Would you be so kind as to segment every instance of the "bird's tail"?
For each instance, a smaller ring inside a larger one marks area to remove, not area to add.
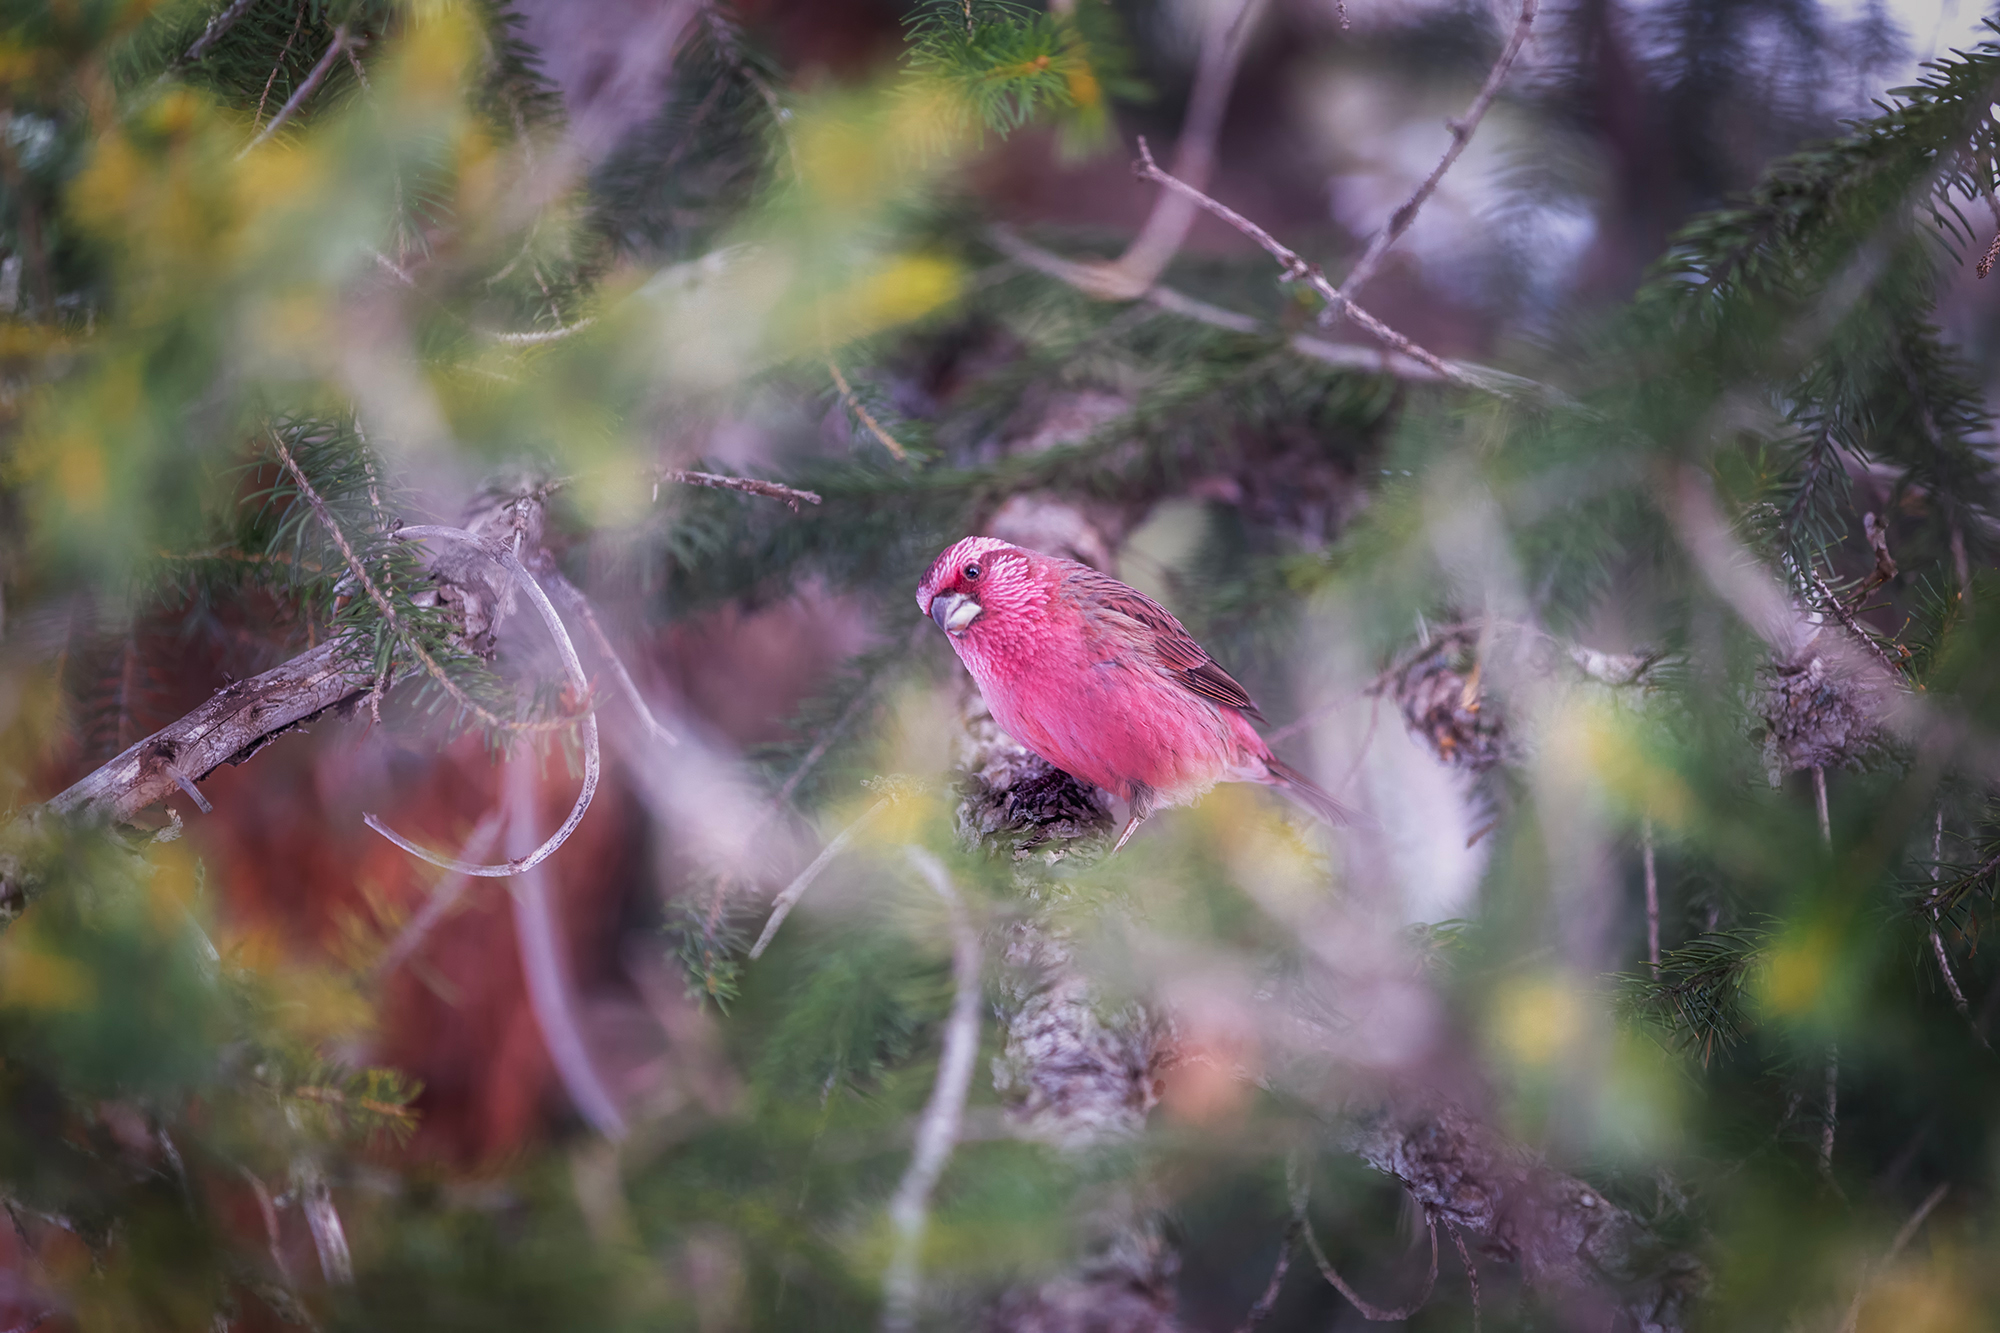
[[[1298,770],[1273,757],[1266,762],[1273,784],[1299,804],[1332,825],[1349,825],[1357,822],[1357,816]]]

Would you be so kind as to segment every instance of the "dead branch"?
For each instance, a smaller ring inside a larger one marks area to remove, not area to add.
[[[1244,1319],[1237,1327],[1234,1333],[1252,1333],[1273,1311],[1284,1280],[1288,1272],[1299,1234],[1300,1227],[1296,1217],[1286,1228],[1281,1239],[1280,1248],[1271,1276],[1264,1291],[1246,1314]]]
[[[1397,1322],[1411,1318],[1426,1305],[1435,1286],[1438,1270],[1437,1215],[1429,1208],[1424,1209],[1430,1242],[1430,1266],[1421,1292],[1406,1305],[1396,1309],[1384,1309],[1362,1298],[1338,1273],[1319,1244],[1308,1215],[1309,1192],[1302,1178],[1295,1181],[1292,1193],[1294,1223],[1323,1277],[1350,1302],[1363,1317],[1372,1322]]]
[[[209,20],[202,32],[190,46],[175,62],[176,67],[192,64],[202,59],[213,44],[229,30],[253,4],[255,0],[234,0]]]
[[[1947,1181],[1940,1184],[1931,1191],[1899,1230],[1883,1257],[1864,1277],[1857,1289],[1841,1326],[1840,1333],[1854,1333],[1858,1326],[1862,1307],[1874,1278],[1893,1264],[1914,1237],[1931,1212],[1942,1202],[1950,1187]]]
[[[1334,287],[1317,265],[1309,264],[1257,224],[1158,167],[1143,136],[1138,140],[1140,159],[1134,166],[1135,173],[1182,195],[1249,237],[1279,262],[1286,281],[1306,280],[1330,305],[1340,307],[1355,322],[1390,347],[1423,363],[1441,378],[1466,388],[1487,391],[1487,386],[1456,369],[1385,324]]]
[[[979,930],[973,925],[944,865],[926,849],[910,846],[905,855],[947,907],[953,939],[954,1002],[945,1026],[937,1078],[918,1125],[913,1156],[887,1209],[894,1234],[894,1248],[883,1278],[884,1302],[881,1326],[887,1333],[913,1329],[920,1291],[919,1257],[932,1194],[959,1137],[978,1045],[983,947]]]
[[[414,953],[431,931],[448,914],[461,898],[470,876],[454,872],[440,881],[422,908],[403,928],[371,969],[371,976],[378,980],[392,974]],[[461,849],[460,859],[476,861],[484,858],[500,835],[504,822],[500,812],[487,813],[474,828]]]
[[[647,730],[654,738],[670,746],[679,744],[678,736],[660,722],[641,693],[608,635],[602,628],[587,597],[556,568],[553,559],[539,561],[544,567],[539,574],[582,622],[596,650],[610,668],[621,690]]]
[[[1237,71],[1263,0],[1243,0],[1234,10],[1222,5],[1210,5],[1182,132],[1175,148],[1175,175],[1204,189],[1215,164],[1217,141]],[[1131,300],[1150,289],[1181,247],[1197,211],[1185,198],[1169,195],[1158,198],[1138,234],[1115,262],[1083,265],[1081,288],[1101,298]]]
[[[179,788],[182,781],[200,780],[224,762],[241,763],[279,734],[299,726],[373,687],[373,667],[362,659],[351,639],[333,639],[257,676],[228,685],[195,710],[130,747],[47,802],[45,809],[64,816],[97,816],[124,823]]]
[[[1388,226],[1378,233],[1342,282],[1338,294],[1348,303],[1376,273],[1386,252],[1405,234],[1448,170],[1460,156],[1492,104],[1524,46],[1537,13],[1538,0],[1524,0],[1516,26],[1476,96],[1463,115],[1446,123],[1453,140],[1429,175],[1391,216]],[[1330,303],[1320,316],[1322,326],[1331,325],[1344,307]]]
[[[661,471],[655,483],[655,499],[659,481],[716,489],[730,490],[782,500],[797,514],[801,502],[820,505],[823,497],[814,492],[760,479],[676,469]]]
[[[566,842],[591,804],[600,778],[601,758],[595,707],[583,713],[581,724],[585,769],[582,786],[568,817],[549,839],[531,852],[501,864],[477,865],[434,853],[399,836],[372,813],[363,815],[366,825],[405,850],[439,867],[465,874],[484,877],[514,876],[540,863]],[[399,529],[398,536],[410,540],[441,539],[468,544],[506,569],[527,593],[548,626],[572,686],[580,698],[589,698],[589,682],[562,620],[538,582],[513,553],[466,529],[439,525],[413,525]]]
[[[272,137],[318,88],[350,42],[347,26],[341,25],[335,29],[333,38],[324,55],[273,118],[236,156],[239,161]]]
[[[824,356],[826,367],[843,401],[873,437],[899,461],[907,461],[907,450],[877,420],[860,401],[829,351]],[[828,340],[822,330],[822,343]]]

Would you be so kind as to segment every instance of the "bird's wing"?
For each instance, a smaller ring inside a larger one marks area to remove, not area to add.
[[[1076,564],[1064,580],[1070,590],[1085,602],[1134,622],[1142,632],[1143,640],[1164,672],[1178,683],[1197,694],[1240,711],[1260,722],[1264,719],[1245,689],[1212,659],[1171,613],[1143,594],[1113,578],[1087,566]]]

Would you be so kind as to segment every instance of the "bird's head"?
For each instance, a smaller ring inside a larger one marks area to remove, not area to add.
[[[1033,582],[1034,554],[998,539],[989,537],[965,537],[938,556],[918,587],[916,596],[919,608],[953,639],[961,639],[975,622],[1028,592]]]

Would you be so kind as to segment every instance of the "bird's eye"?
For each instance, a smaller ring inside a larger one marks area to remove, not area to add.
[[[981,567],[976,563],[966,565],[963,570],[964,576],[967,580],[974,580],[978,579],[981,573]]]

